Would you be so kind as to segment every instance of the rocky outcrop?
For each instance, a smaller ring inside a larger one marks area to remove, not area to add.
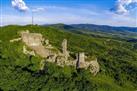
[[[60,66],[63,67],[65,66],[63,65],[74,66],[78,69],[89,69],[92,74],[96,75],[99,71],[100,67],[99,69],[99,63],[98,65],[97,59],[89,61],[86,61],[85,57],[85,53],[83,52],[79,53],[76,55],[76,59],[74,60],[68,58],[70,58],[69,51],[67,49],[67,39],[64,39],[62,43],[62,51],[60,51],[54,47],[50,44],[48,39],[44,39],[42,35],[38,33],[31,33],[28,31],[24,31],[20,33],[21,37],[21,40],[24,42],[25,46],[23,48],[23,53],[27,55],[29,54],[30,55],[35,56],[36,54],[42,57],[43,59],[40,63],[40,70],[43,70],[45,66],[45,61],[46,61],[50,62],[55,63]],[[16,41],[18,41],[20,38],[12,40],[11,41],[11,42]],[[28,52],[27,48],[31,49]]]

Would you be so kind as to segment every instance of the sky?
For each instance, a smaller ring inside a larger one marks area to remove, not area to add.
[[[0,5],[0,26],[14,24],[24,25],[33,23],[32,22],[32,15],[33,13],[34,20],[34,24],[54,24],[58,23],[71,24],[92,24],[105,25],[118,26],[122,26],[137,27],[137,0],[1,0]]]

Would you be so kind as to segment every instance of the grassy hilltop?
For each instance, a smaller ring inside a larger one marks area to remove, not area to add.
[[[31,25],[23,26],[11,25],[9,26],[1,27],[0,30],[0,91],[57,91],[133,91],[137,90],[137,42],[136,38],[133,38],[132,35],[136,37],[135,33],[131,32],[125,36],[127,37],[121,36],[122,32],[118,33],[113,33],[116,35],[110,35],[110,33],[97,31],[93,31],[78,29],[72,27],[62,28],[59,26],[51,26],[53,25],[45,26],[29,26]],[[84,51],[87,55],[96,56],[100,65],[101,70],[95,77],[87,70],[76,70],[75,68],[66,66],[63,68],[59,67],[56,65],[51,63],[47,63],[44,72],[39,72],[39,65],[41,58],[38,56],[31,56],[23,54],[22,50],[23,44],[21,41],[13,43],[10,43],[9,40],[19,37],[19,32],[24,30],[29,30],[30,32],[41,33],[45,39],[48,38],[51,44],[61,50],[61,42],[65,37],[68,41],[68,50],[72,51],[71,55],[74,56],[75,53]]]

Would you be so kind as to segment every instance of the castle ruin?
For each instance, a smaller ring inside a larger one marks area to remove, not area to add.
[[[85,69],[89,69],[92,74],[96,75],[99,71],[100,70],[99,65],[97,61],[97,59],[89,61],[86,61],[85,57],[85,53],[83,52],[79,52],[81,53],[76,54],[76,59],[74,60],[70,60],[69,57],[70,57],[69,52],[67,49],[67,39],[64,39],[62,43],[62,50],[61,52],[54,47],[50,44],[48,39],[45,40],[41,34],[35,33],[30,33],[29,31],[23,32],[25,31],[21,32],[21,40],[24,42],[25,46],[23,48],[23,52],[24,54],[28,54],[34,56],[36,55],[34,54],[36,54],[42,57],[43,58],[44,58],[40,63],[40,70],[44,70],[45,61],[46,61],[50,62],[55,63],[60,66],[63,67],[65,66],[63,65],[74,66],[78,69],[80,68]],[[19,39],[13,39],[15,40],[10,40],[10,42],[16,41]],[[32,49],[28,51],[27,48]]]

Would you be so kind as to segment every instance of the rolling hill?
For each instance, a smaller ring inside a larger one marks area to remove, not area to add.
[[[73,24],[70,26],[77,28],[85,29],[88,30],[93,31],[97,31],[110,32],[137,32],[137,27],[117,27],[105,25],[101,25],[87,24]]]
[[[43,25],[46,26],[50,26],[60,29],[72,32],[79,33],[81,34],[82,33],[90,35],[95,35],[100,36],[100,35],[105,37],[109,36],[110,37],[117,37],[117,38],[119,37],[124,39],[129,38],[137,39],[137,27],[116,27],[104,25],[100,25],[88,24],[73,24],[69,25],[61,24],[53,24],[49,25]]]
[[[94,29],[93,27],[88,29],[83,27],[83,25],[71,25],[57,24],[55,25],[45,25],[47,26],[29,25],[23,26],[13,25],[5,26],[0,28],[0,90],[5,91],[133,91],[137,90],[137,42],[130,39],[137,39],[132,37],[136,35],[136,30],[130,28],[126,31],[122,31],[127,29],[122,28],[118,29],[114,28],[116,31],[112,29],[109,31],[110,28],[104,28],[104,30],[101,30],[101,26],[99,29]],[[42,59],[39,55],[33,56],[23,54],[22,49],[24,44],[20,40],[19,42],[11,43],[9,41],[16,38],[20,37],[19,32],[27,30],[33,33],[41,33],[45,39],[49,39],[50,43],[56,48],[61,49],[61,43],[63,39],[68,39],[68,48],[71,52],[71,56],[75,58],[74,54],[78,52],[85,52],[86,56],[93,56],[97,57],[100,66],[100,70],[98,74],[94,76],[90,74],[89,70],[80,69],[76,69],[70,66],[66,66],[63,68],[58,66],[53,63],[47,62],[44,71],[39,71],[39,64]]]

